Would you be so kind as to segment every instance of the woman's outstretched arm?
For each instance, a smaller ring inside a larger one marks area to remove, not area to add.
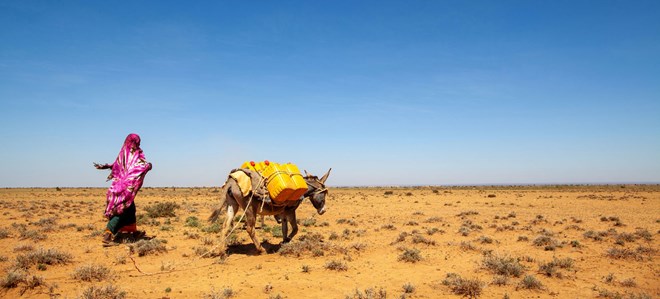
[[[112,165],[110,164],[101,164],[94,162],[93,164],[95,168],[100,170],[104,169],[108,169],[112,168]]]

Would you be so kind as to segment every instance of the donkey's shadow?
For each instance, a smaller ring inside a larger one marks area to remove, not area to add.
[[[258,255],[258,252],[253,244],[247,244],[229,245],[227,248],[227,254],[232,255],[230,254],[253,255]],[[272,254],[277,252],[281,249],[281,244],[272,244],[265,240],[261,242],[262,249],[263,247],[267,254]]]

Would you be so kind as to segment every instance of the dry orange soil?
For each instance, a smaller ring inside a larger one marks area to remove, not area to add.
[[[0,297],[67,298],[92,298],[102,295],[131,298],[456,298],[471,294],[483,298],[660,298],[660,264],[658,260],[660,220],[660,185],[627,186],[610,186],[359,188],[332,188],[327,200],[328,212],[320,217],[307,201],[298,210],[300,231],[292,243],[281,246],[276,221],[270,216],[257,231],[270,253],[258,255],[242,226],[238,226],[225,257],[218,249],[218,228],[205,221],[217,201],[217,190],[213,188],[144,188],[136,199],[140,228],[156,238],[151,241],[160,246],[161,252],[146,252],[140,257],[137,245],[125,244],[107,248],[101,246],[101,234],[106,224],[103,216],[105,189],[92,188],[36,189],[0,189]],[[147,209],[170,202],[179,205],[172,217],[145,217]]]

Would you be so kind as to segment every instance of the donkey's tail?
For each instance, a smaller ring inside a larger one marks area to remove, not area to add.
[[[208,221],[212,223],[217,221],[221,215],[224,209],[225,211],[226,209],[226,204],[227,188],[227,184],[226,184],[224,185],[223,185],[220,191],[220,199],[219,204],[216,209],[215,208],[210,216],[209,215]]]

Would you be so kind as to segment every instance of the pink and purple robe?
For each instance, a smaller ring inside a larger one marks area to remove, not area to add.
[[[126,139],[115,161],[112,165],[111,173],[108,178],[113,181],[107,192],[107,204],[105,212],[105,216],[109,218],[122,214],[124,210],[132,204],[137,193],[143,184],[144,178],[147,172],[152,169],[152,165],[146,161],[144,153],[140,148],[140,137],[136,134],[129,134]]]

